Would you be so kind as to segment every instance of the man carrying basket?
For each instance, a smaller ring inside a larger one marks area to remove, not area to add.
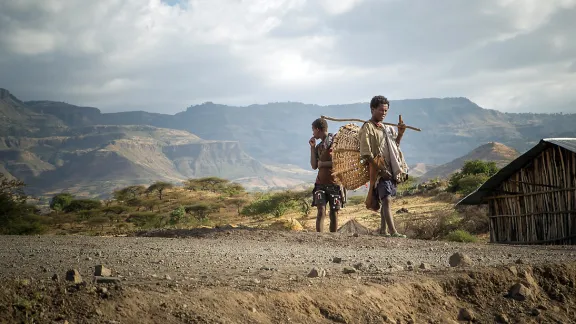
[[[370,103],[371,119],[363,124],[359,132],[360,155],[362,160],[368,164],[370,176],[370,185],[366,203],[368,209],[376,211],[380,209],[381,219],[380,235],[405,238],[406,236],[397,232],[391,211],[390,197],[396,195],[397,184],[406,180],[408,176],[408,168],[399,148],[400,143],[406,128],[400,117],[397,131],[392,127],[382,123],[387,114],[389,107],[389,100],[383,96],[374,96]],[[390,233],[387,235],[387,227]]]

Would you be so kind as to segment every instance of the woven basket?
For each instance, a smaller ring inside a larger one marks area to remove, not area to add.
[[[348,124],[339,128],[335,136],[332,146],[332,160],[333,164],[332,171],[333,175],[340,184],[348,190],[354,190],[366,184],[369,180],[369,172],[367,164],[361,163],[359,140],[359,135],[360,127],[354,124]]]

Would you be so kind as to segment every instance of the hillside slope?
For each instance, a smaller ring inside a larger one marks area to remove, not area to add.
[[[420,181],[424,181],[438,177],[441,178],[448,178],[453,173],[461,169],[466,161],[473,160],[491,161],[496,162],[497,167],[501,168],[509,163],[520,155],[518,151],[503,144],[495,142],[491,142],[478,147],[467,154],[452,161],[432,169],[420,177]]]
[[[166,181],[179,184],[185,179],[209,176],[216,176],[245,183],[249,190],[297,184],[313,179],[311,172],[276,169],[261,163],[246,153],[237,141],[205,140],[187,131],[162,128],[146,125],[103,125],[95,122],[101,115],[98,109],[44,101],[31,102],[30,107],[3,89],[0,101],[0,115],[5,126],[0,134],[0,171],[10,178],[15,177],[27,183],[27,191],[35,196],[49,195],[66,190],[79,196],[98,196],[112,192],[115,188],[136,184],[149,184],[155,181]]]
[[[240,107],[208,103],[189,107],[186,111],[171,115],[139,111],[95,114],[93,109],[86,108],[84,116],[74,118],[94,124],[138,125],[143,124],[159,127],[186,130],[208,140],[238,141],[250,156],[266,164],[290,164],[308,169],[309,152],[307,142],[311,135],[310,124],[322,115],[344,118],[369,118],[370,111],[368,103],[323,106],[290,102]],[[423,99],[392,100],[387,122],[397,122],[400,113],[407,124],[422,128],[422,133],[408,130],[402,142],[402,147],[409,165],[420,163],[435,165],[441,165],[468,153],[470,149],[488,142],[500,142],[523,153],[543,137],[576,137],[576,114],[512,114],[482,108],[465,98],[427,98]],[[26,102],[31,108],[61,116],[68,106],[64,103]],[[335,132],[345,123],[329,122],[329,132]]]

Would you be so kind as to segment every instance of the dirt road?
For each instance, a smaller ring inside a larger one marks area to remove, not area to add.
[[[303,323],[406,323],[451,322],[467,319],[491,323],[497,321],[515,323],[541,322],[566,323],[576,318],[576,247],[542,246],[513,246],[435,242],[381,237],[368,235],[300,233],[236,229],[232,230],[205,230],[155,233],[166,237],[92,237],[70,236],[0,237],[0,271],[4,293],[0,297],[0,323],[23,320],[27,316],[39,322],[102,323]],[[93,282],[95,265],[101,265],[111,269],[118,283],[102,284]],[[449,257],[457,252],[467,255],[472,264],[450,267]],[[85,283],[76,285],[65,280],[66,271],[77,269]],[[509,294],[510,288],[519,281],[522,292]],[[58,281],[51,280],[56,273]]]

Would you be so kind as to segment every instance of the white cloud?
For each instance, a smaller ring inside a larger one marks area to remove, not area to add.
[[[8,88],[24,99],[52,99],[116,110],[131,107],[153,111],[177,112],[194,103],[209,101],[231,104],[247,104],[286,100],[323,104],[354,102],[378,93],[397,98],[468,96],[490,107],[507,110],[541,106],[532,104],[544,98],[550,108],[576,99],[573,75],[576,53],[576,43],[570,35],[576,26],[576,0],[492,0],[483,2],[410,0],[405,1],[357,0],[182,0],[176,5],[168,5],[160,0],[108,0],[92,1],[70,0],[20,0],[0,3],[0,87]]]
[[[319,0],[321,5],[326,12],[332,15],[338,15],[349,11],[364,0]]]
[[[16,54],[33,55],[41,54],[51,52],[56,48],[58,35],[54,33],[47,32],[39,30],[23,29],[18,29],[4,33],[1,37],[2,42]]]

